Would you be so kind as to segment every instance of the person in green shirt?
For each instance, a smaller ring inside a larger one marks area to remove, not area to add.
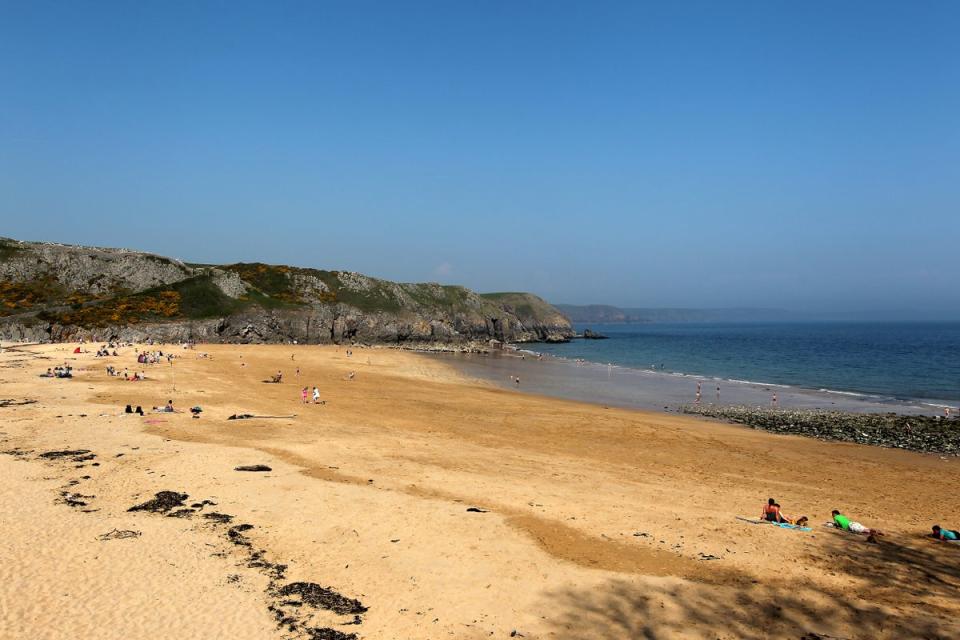
[[[858,522],[852,521],[838,510],[832,510],[834,524],[837,528],[854,533],[867,536],[867,542],[877,543],[876,537],[886,535],[879,530],[866,527]]]

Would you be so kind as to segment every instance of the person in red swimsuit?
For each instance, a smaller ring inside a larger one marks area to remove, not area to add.
[[[779,505],[774,498],[769,498],[768,503],[763,507],[761,519],[771,522],[780,523],[790,523],[789,519],[781,513]]]

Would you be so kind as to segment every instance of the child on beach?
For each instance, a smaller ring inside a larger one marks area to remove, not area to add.
[[[318,387],[314,386],[316,387],[313,387],[313,403],[316,404],[320,403],[320,393]]]
[[[956,530],[943,529],[938,525],[933,525],[931,537],[939,540],[948,541],[960,541],[960,533]]]
[[[308,397],[309,391],[307,387],[303,387],[302,390],[301,394],[302,398],[302,403],[306,404],[308,401]]]

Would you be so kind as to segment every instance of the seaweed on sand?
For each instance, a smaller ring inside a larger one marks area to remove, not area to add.
[[[278,595],[285,597],[293,595],[299,596],[302,602],[316,608],[326,609],[341,615],[351,615],[365,613],[368,609],[360,601],[346,597],[332,590],[311,582],[295,582],[286,585],[278,590]]]
[[[156,493],[154,498],[138,505],[129,508],[128,512],[142,511],[159,512],[166,512],[176,507],[184,507],[184,501],[188,498],[188,494],[171,491],[161,491]]]

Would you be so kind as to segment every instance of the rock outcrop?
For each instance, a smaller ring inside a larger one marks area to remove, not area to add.
[[[352,272],[321,270],[255,263],[214,266],[196,266],[143,252],[0,239],[0,339],[27,341],[64,341],[95,337],[99,339],[221,342],[386,343],[412,346],[481,344],[493,340],[506,342],[567,341],[574,335],[569,322],[560,312],[535,295],[524,293],[478,294],[463,287],[429,283],[419,284],[391,282]]]
[[[599,340],[608,339],[608,336],[598,332],[596,332],[589,328],[585,328],[580,337],[583,339],[592,340]]]

